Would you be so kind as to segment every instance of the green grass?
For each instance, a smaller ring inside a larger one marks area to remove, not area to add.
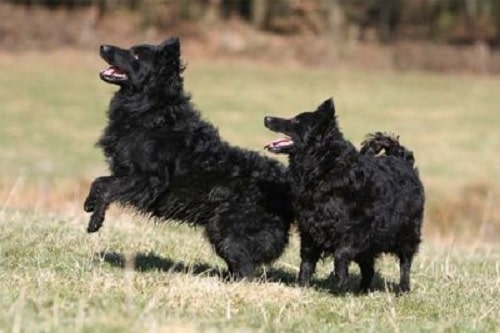
[[[262,124],[264,115],[272,114],[290,116],[300,111],[311,109],[330,96],[335,97],[340,123],[347,137],[358,144],[366,133],[384,129],[399,134],[403,143],[415,151],[424,181],[430,186],[446,187],[478,182],[498,184],[500,180],[500,158],[494,152],[500,151],[500,114],[498,110],[500,81],[499,77],[449,76],[419,73],[371,72],[352,70],[288,68],[236,63],[210,63],[192,61],[186,72],[186,87],[193,95],[193,100],[206,117],[218,126],[223,137],[236,144],[262,151],[262,146],[274,136]],[[44,177],[89,178],[105,170],[100,151],[93,146],[105,125],[105,111],[114,88],[98,80],[97,73],[104,65],[97,55],[72,52],[56,52],[46,54],[0,55],[2,115],[0,139],[4,153],[3,162],[4,177],[15,178],[21,176],[30,179]]]
[[[397,261],[390,257],[379,259],[377,266],[380,275],[375,284],[376,290],[368,295],[359,296],[351,293],[340,296],[330,295],[324,286],[332,263],[328,260],[320,264],[312,287],[301,289],[294,285],[299,262],[297,235],[293,236],[290,247],[279,261],[261,273],[265,275],[260,282],[223,283],[218,275],[226,267],[215,255],[199,230],[177,225],[156,225],[123,216],[110,219],[99,234],[88,236],[83,232],[86,221],[81,215],[66,217],[10,212],[4,212],[0,220],[1,236],[0,277],[1,283],[0,314],[0,331],[114,332],[125,331],[141,332],[218,330],[231,332],[235,329],[266,331],[319,332],[346,331],[400,331],[493,332],[500,329],[500,248],[492,246],[465,247],[451,243],[439,245],[425,243],[415,261],[412,276],[413,292],[398,298],[384,290],[384,281],[390,284],[398,281]],[[353,287],[357,282],[357,267],[351,266]]]
[[[424,73],[368,72],[358,70],[289,68],[255,64],[190,61],[186,74],[186,86],[203,115],[218,126],[223,137],[234,144],[262,151],[263,144],[274,137],[261,123],[265,115],[290,116],[299,111],[311,109],[330,96],[335,96],[340,123],[346,136],[358,144],[367,132],[382,130],[398,133],[403,143],[414,150],[428,196],[427,212],[441,202],[447,203],[425,219],[424,226],[430,230],[439,222],[439,229],[448,230],[445,239],[428,231],[413,268],[411,293],[398,299],[384,290],[385,282],[394,283],[398,278],[397,266],[392,258],[382,258],[378,263],[380,275],[376,282],[377,290],[368,295],[331,296],[325,288],[332,262],[326,261],[319,266],[312,288],[299,289],[294,284],[299,262],[297,235],[293,233],[290,247],[278,262],[262,271],[262,282],[223,283],[217,274],[226,267],[214,254],[201,231],[173,224],[157,226],[116,212],[109,214],[106,225],[98,235],[89,236],[84,231],[88,216],[81,212],[81,203],[92,179],[107,172],[101,152],[93,146],[105,124],[105,111],[114,87],[101,83],[96,74],[104,64],[95,54],[61,51],[49,53],[0,54],[0,75],[2,173],[0,182],[0,332],[43,331],[65,332],[126,331],[232,331],[236,330],[319,332],[344,331],[480,331],[500,331],[500,248],[498,242],[500,211],[496,204],[500,178],[500,112],[500,77],[447,76]],[[467,242],[459,241],[460,229],[467,230]],[[460,189],[469,185],[477,189],[461,194]],[[353,266],[353,287],[357,282],[357,268]],[[466,226],[457,221],[465,215]]]

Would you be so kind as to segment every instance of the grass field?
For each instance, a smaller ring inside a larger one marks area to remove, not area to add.
[[[299,263],[297,237],[293,236],[291,245],[276,264],[262,272],[262,282],[223,283],[219,275],[225,268],[223,263],[216,257],[200,232],[183,226],[165,225],[157,226],[140,220],[124,217],[111,220],[98,235],[88,236],[83,231],[85,219],[80,216],[73,217],[43,216],[23,213],[3,212],[1,218],[0,308],[0,330],[8,332],[33,331],[82,332],[111,331],[157,332],[224,331],[231,332],[235,329],[265,331],[326,332],[338,331],[405,332],[429,331],[448,332],[494,332],[499,330],[500,268],[500,252],[497,246],[425,243],[415,261],[412,277],[413,290],[410,294],[397,298],[385,290],[385,284],[397,283],[398,271],[394,258],[383,258],[377,263],[379,274],[374,285],[375,291],[365,296],[358,296],[351,293],[340,296],[331,295],[325,288],[331,265],[330,259],[320,264],[312,287],[303,290],[294,285]],[[352,287],[358,283],[356,266],[352,266]]]
[[[329,294],[325,288],[331,261],[321,263],[312,288],[300,289],[294,285],[299,262],[297,236],[293,233],[290,247],[278,262],[262,271],[262,283],[224,283],[218,276],[225,266],[212,252],[201,231],[175,225],[155,225],[115,210],[100,233],[89,237],[84,231],[87,217],[80,209],[91,179],[106,172],[100,151],[93,146],[104,126],[106,107],[114,88],[99,81],[96,73],[104,65],[95,54],[71,51],[48,53],[0,54],[0,78],[2,171],[0,184],[0,332],[43,331],[217,331],[242,330],[316,332],[347,331],[500,331],[500,209],[497,205],[500,180],[500,112],[500,77],[446,76],[422,73],[368,72],[351,69],[314,69],[275,67],[237,62],[233,63],[188,61],[186,85],[204,116],[217,124],[223,137],[232,143],[262,151],[262,146],[274,136],[262,126],[262,116],[270,114],[286,116],[312,108],[328,97],[334,96],[341,125],[346,136],[358,144],[367,132],[382,130],[398,133],[403,143],[414,150],[428,196],[424,243],[415,263],[412,276],[413,292],[397,299],[384,288],[397,281],[398,271],[393,258],[381,258],[374,292],[366,296]],[[357,282],[356,269],[353,265],[353,287]]]

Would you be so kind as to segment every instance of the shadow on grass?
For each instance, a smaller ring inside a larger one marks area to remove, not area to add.
[[[361,280],[361,276],[358,274],[350,274],[348,283],[344,288],[340,288],[332,287],[333,283],[331,281],[334,279],[330,276],[329,278],[325,279],[323,283],[326,282],[328,291],[334,295],[339,296],[344,295],[348,293],[353,293],[357,295],[362,295],[367,293],[362,292],[359,287]],[[385,280],[380,274],[379,272],[375,272],[371,285],[368,293],[373,292],[389,292],[399,294],[399,284],[394,282]]]
[[[158,271],[189,274],[192,275],[213,276],[218,277],[226,281],[230,281],[230,276],[228,271],[219,267],[215,267],[206,263],[187,264],[181,261],[174,261],[170,259],[159,256],[152,252],[148,253],[137,253],[130,257],[128,257],[121,253],[113,252],[101,252],[95,254],[96,259],[102,260],[113,266],[125,269],[128,266],[139,272]],[[280,269],[273,268],[271,269],[257,271],[256,280],[264,282],[281,282],[288,285],[295,284],[296,277],[293,273]]]
[[[130,265],[130,267],[139,272],[157,271],[181,273],[193,275],[216,276],[223,277],[226,273],[217,268],[205,263],[200,263],[187,265],[183,262],[177,262],[170,259],[161,257],[151,252],[149,253],[138,253],[129,258],[123,254],[115,252],[101,252],[96,254],[96,257],[106,262],[115,267],[124,268]]]
[[[205,263],[187,264],[181,261],[176,261],[159,256],[152,252],[146,253],[137,253],[130,257],[128,257],[121,253],[103,251],[95,255],[97,259],[102,260],[115,267],[124,268],[129,267],[139,272],[156,271],[170,272],[213,277],[218,277],[225,281],[231,280],[227,270]],[[331,276],[323,279],[312,278],[309,286],[317,290],[330,293],[337,296],[341,296],[354,293],[359,295],[358,288],[361,277],[357,274],[350,274],[348,283],[346,287],[341,289],[332,288]],[[297,280],[297,274],[277,267],[272,267],[264,269],[259,269],[256,273],[256,280],[263,283],[268,282],[277,282],[294,287],[298,287]],[[373,279],[370,291],[386,292],[384,291],[398,292],[398,283],[390,282],[382,278],[380,274],[376,272]]]

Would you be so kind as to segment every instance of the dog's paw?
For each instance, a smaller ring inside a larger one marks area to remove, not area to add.
[[[356,291],[354,292],[358,295],[366,295],[373,291],[374,289],[369,286],[363,285],[359,285]]]
[[[299,287],[309,287],[310,285],[310,278],[305,278],[301,276],[299,276],[298,281],[298,283],[297,281]]]
[[[89,233],[93,233],[97,232],[100,228],[101,226],[90,223],[89,224],[87,228],[87,232]]]
[[[348,279],[344,278],[345,279],[341,279],[334,277],[330,277],[330,289],[333,293],[337,294],[341,294],[345,293],[349,291],[349,286]]]
[[[95,215],[92,215],[88,225],[87,228],[87,232],[89,233],[93,233],[98,231],[102,226],[104,219],[94,214]]]
[[[394,292],[397,297],[400,297],[404,295],[409,293],[410,292],[410,288],[409,286],[404,284],[402,285],[400,284],[394,288]]]
[[[301,264],[299,273],[298,278],[298,283],[299,287],[309,287],[312,274],[314,273],[314,264],[307,262],[302,262]]]

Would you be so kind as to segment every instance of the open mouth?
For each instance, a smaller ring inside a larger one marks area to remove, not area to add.
[[[269,151],[273,153],[285,153],[289,151],[293,146],[294,144],[293,140],[289,137],[285,137],[272,141],[265,146],[264,148]]]
[[[116,82],[123,81],[128,79],[128,76],[125,70],[117,66],[109,66],[109,67],[101,71],[100,74],[101,78],[106,81],[111,82]]]

